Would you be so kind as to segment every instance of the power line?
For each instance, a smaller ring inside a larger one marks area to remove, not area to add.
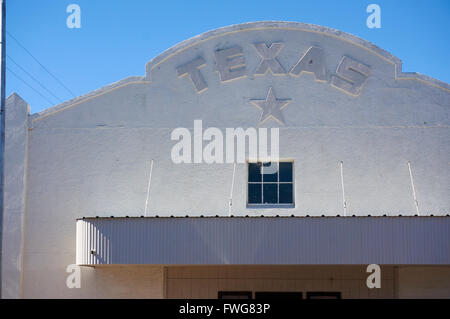
[[[32,86],[24,80],[18,75],[14,72],[8,67],[5,68],[9,71],[9,72],[15,76],[20,80],[26,85],[33,90],[38,94],[52,105],[54,104],[53,102],[49,100],[43,95]]]
[[[38,80],[28,72],[21,66],[11,57],[8,55],[7,54],[7,59],[8,57],[11,61],[12,62],[26,74],[38,84],[39,84],[39,86],[45,90],[56,99],[60,102],[62,103],[63,102],[62,99],[61,99],[54,94],[48,89]]]
[[[2,264],[4,263],[3,244],[3,224],[5,207],[4,202],[5,202],[4,179],[5,171],[4,173],[5,164],[4,166],[5,140],[5,91],[6,87],[5,74],[5,55],[6,51],[5,42],[6,20],[6,0],[0,0],[0,92],[0,142],[0,287],[3,287],[2,275],[3,269]],[[2,298],[2,289],[0,289],[0,298]]]
[[[76,97],[74,93],[60,80],[45,67],[34,55],[11,34],[7,31],[6,32],[8,36],[9,36],[36,61],[45,71],[49,74],[62,86],[74,97]]]

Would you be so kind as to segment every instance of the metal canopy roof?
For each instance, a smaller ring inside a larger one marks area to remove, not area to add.
[[[450,264],[450,217],[361,217],[349,218],[337,217],[315,218],[294,217],[274,218],[264,217],[238,218],[220,217],[198,218],[85,218],[77,221],[77,265],[123,264],[191,264],[195,265],[218,264],[411,264]]]

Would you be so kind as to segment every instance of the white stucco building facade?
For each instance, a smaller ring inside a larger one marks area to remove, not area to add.
[[[289,22],[256,22],[217,29],[182,42],[147,63],[145,75],[131,77],[32,115],[26,102],[14,93],[8,98],[6,108],[5,193],[2,296],[8,298],[215,298],[236,293],[254,298],[264,292],[297,293],[297,297],[385,298],[450,297],[450,129],[450,85],[420,74],[402,72],[401,60],[376,46],[354,36],[325,27]],[[203,129],[218,128],[225,137],[227,128],[278,128],[280,164],[274,180],[252,170],[257,162],[246,149],[244,163],[207,163],[201,158],[209,142],[194,139],[194,122],[201,119]],[[172,153],[177,142],[172,134],[178,127],[192,131],[191,163],[174,163]],[[366,265],[381,265],[381,288],[369,289],[366,285]],[[68,289],[66,268],[73,263],[81,267],[81,287]]]

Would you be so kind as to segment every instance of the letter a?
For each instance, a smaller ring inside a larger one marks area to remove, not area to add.
[[[306,72],[313,73],[315,76],[316,81],[326,81],[326,71],[323,48],[318,47],[314,46],[308,49],[308,50],[292,69],[289,73],[298,77],[302,72]]]
[[[369,4],[366,10],[367,13],[373,13],[368,16],[366,23],[367,27],[371,29],[376,28],[381,28],[381,10],[379,5],[375,4]]]
[[[191,135],[188,129],[184,128],[176,128],[171,134],[171,140],[178,140],[179,142],[172,147],[171,154],[172,161],[176,164],[185,163],[191,163]]]
[[[71,274],[66,278],[66,286],[70,289],[76,288],[80,288],[81,286],[81,282],[80,267],[72,264],[67,266],[66,271],[66,272]]]
[[[71,29],[76,28],[81,28],[81,9],[79,5],[75,4],[71,4],[67,7],[66,11],[67,13],[71,13],[68,17],[66,21],[66,23],[67,27]]]
[[[369,289],[377,288],[381,288],[381,273],[380,266],[376,264],[370,264],[365,271],[369,273],[372,272],[368,277],[366,281],[366,284]]]

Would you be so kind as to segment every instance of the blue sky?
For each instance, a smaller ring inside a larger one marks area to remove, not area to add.
[[[449,55],[450,49],[450,0],[374,0],[370,1],[350,0],[317,0],[313,1],[293,0],[260,0],[256,1],[214,0],[205,1],[189,0],[180,1],[130,0],[125,1],[113,0],[7,0],[7,31],[23,45],[76,96],[81,95],[132,75],[144,75],[146,62],[177,43],[209,30],[237,23],[266,20],[280,20],[319,24],[353,34],[371,42],[388,51],[403,60],[403,71],[422,73],[448,83],[450,79]],[[13,92],[19,93],[30,105],[33,113],[74,97],[37,63],[7,34],[7,68],[7,97]],[[373,2],[381,7],[381,29],[369,29],[366,25],[366,7]],[[81,7],[81,29],[70,29],[66,27],[67,6],[73,3]],[[40,95],[17,78],[12,71],[44,96]],[[24,69],[42,84],[45,89],[33,80],[20,67]]]

